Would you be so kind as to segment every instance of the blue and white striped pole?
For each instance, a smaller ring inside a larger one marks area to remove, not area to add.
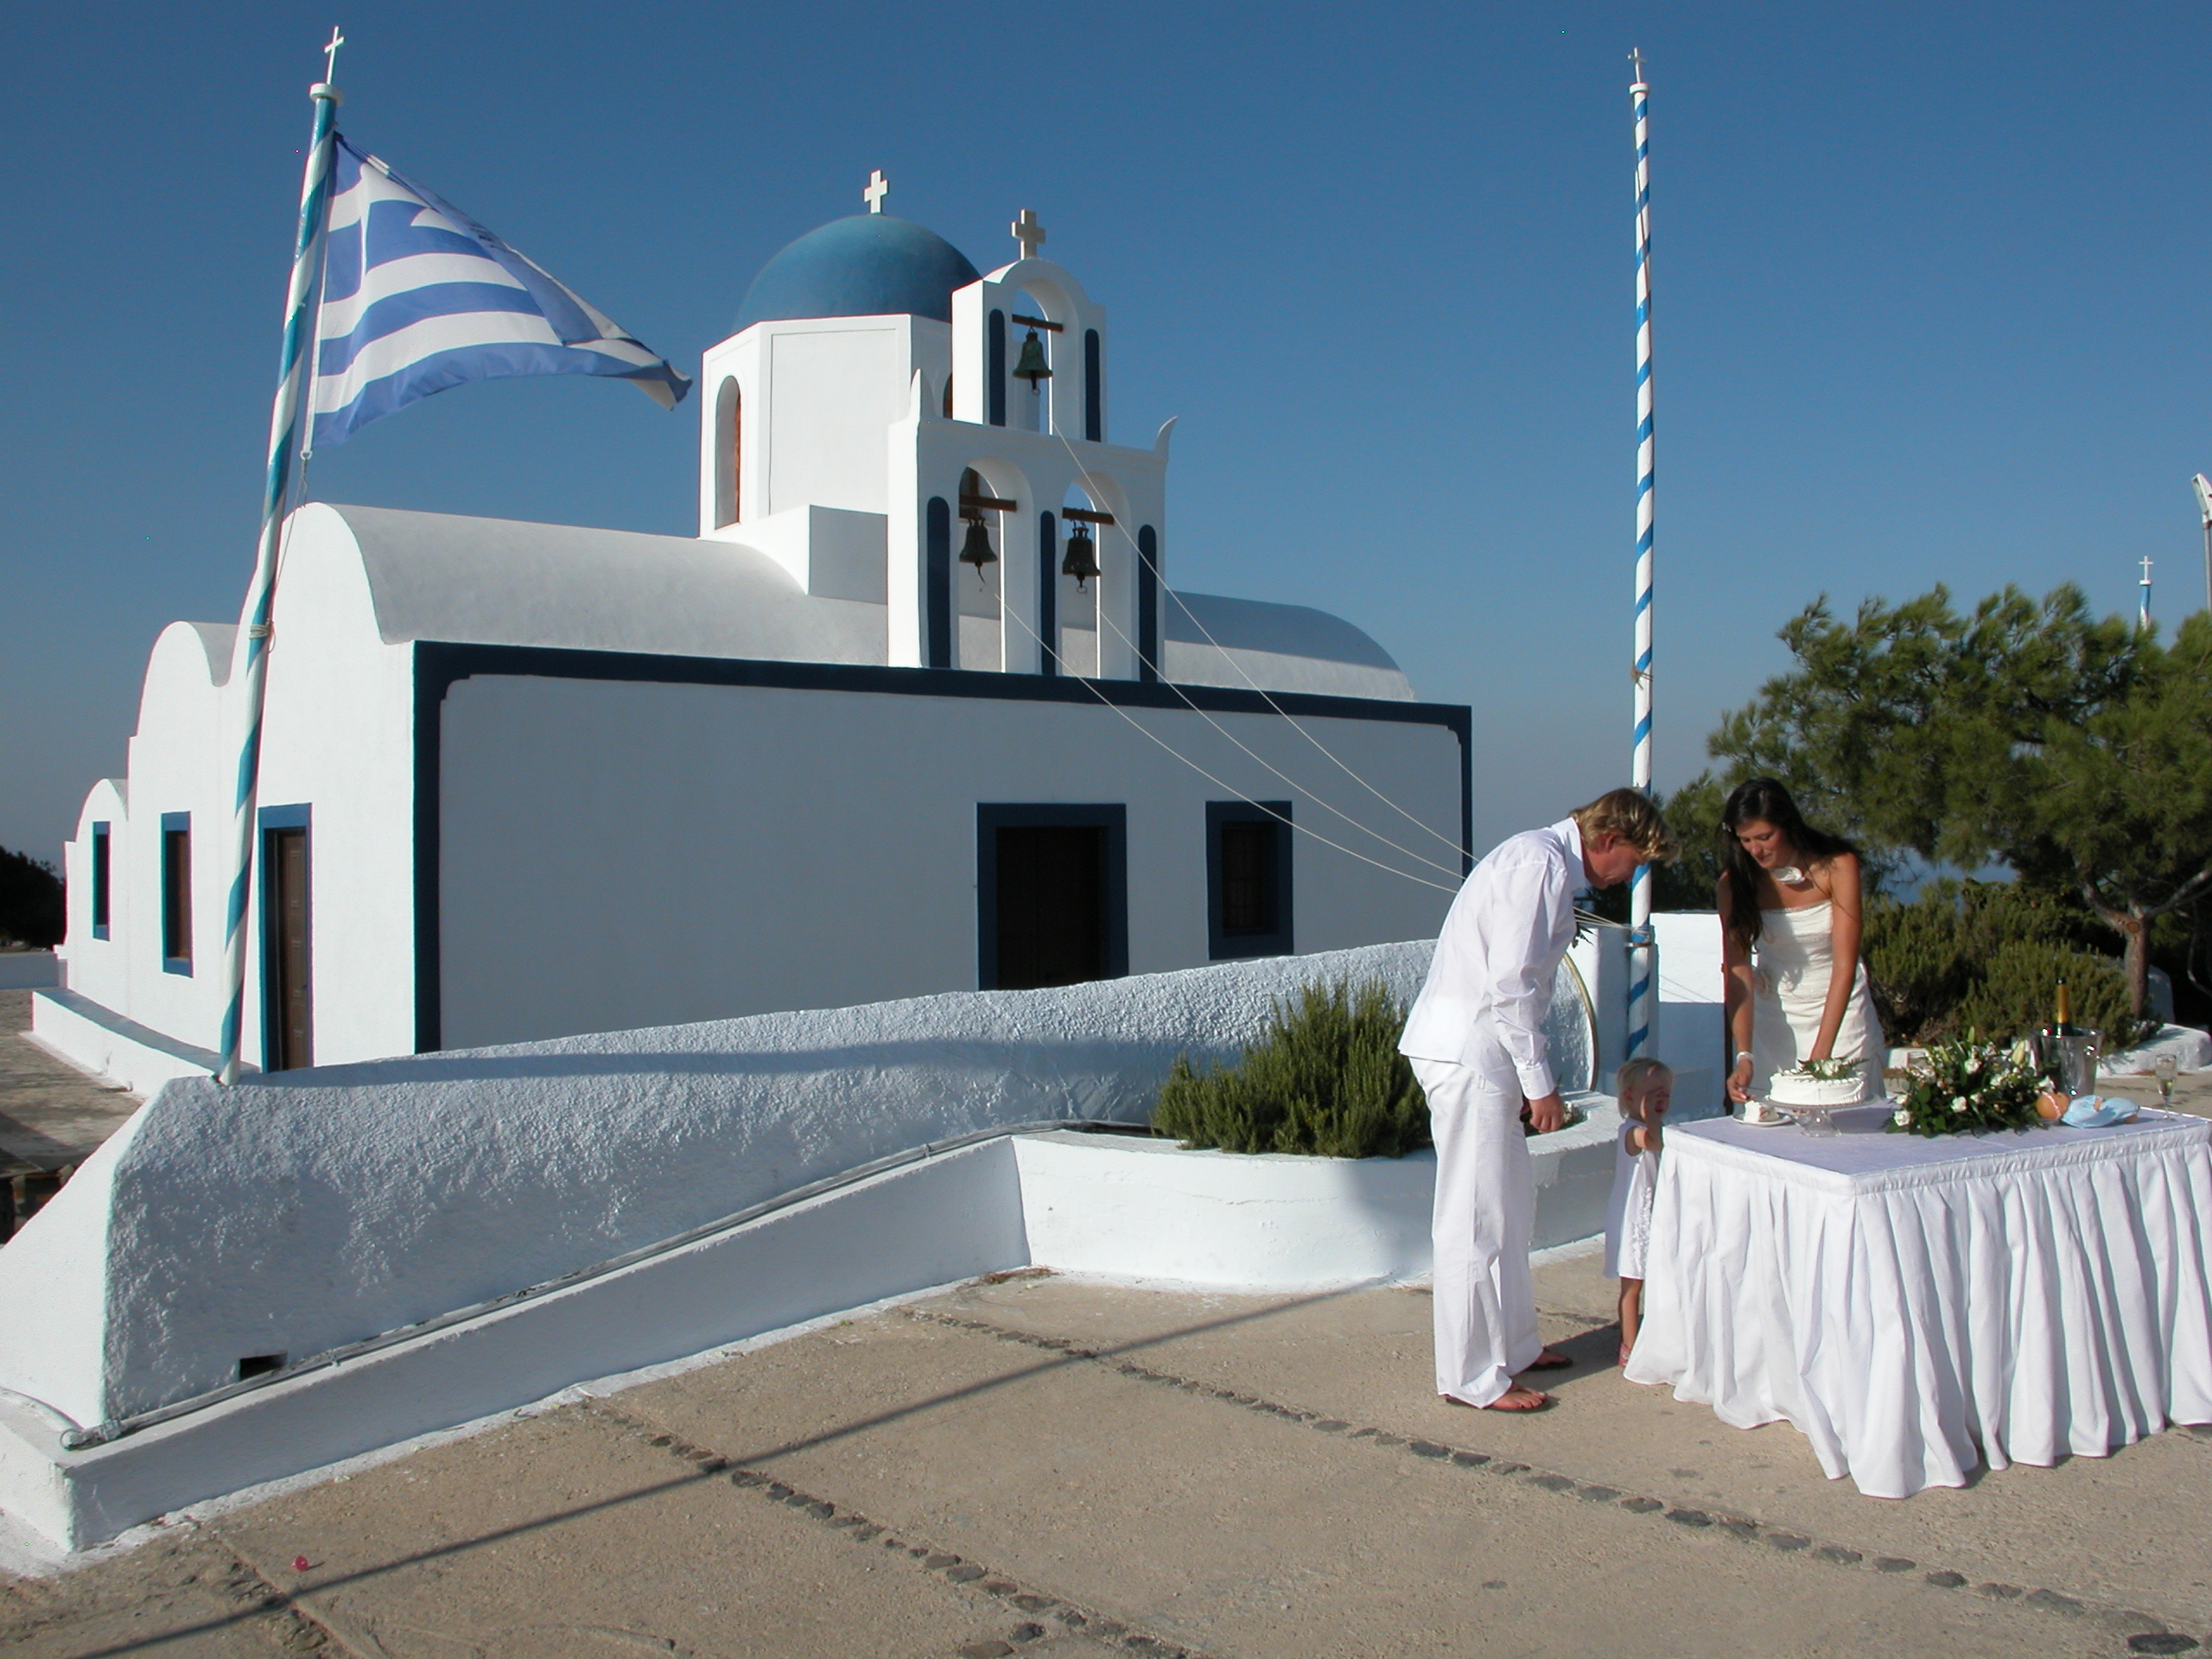
[[[300,219],[288,299],[279,381],[272,409],[263,518],[253,576],[247,598],[245,677],[240,694],[245,721],[238,764],[234,814],[235,873],[226,906],[223,965],[226,994],[217,1081],[233,1084],[240,1072],[247,940],[247,912],[252,872],[266,667],[280,535],[296,480],[305,386],[311,378],[312,332],[334,146],[334,117],[340,94],[326,79],[309,89],[315,108],[313,138],[305,167]],[[334,74],[334,53],[344,39],[335,29],[326,52]]]
[[[1648,92],[1639,51],[1630,54],[1636,68],[1631,87],[1636,160],[1636,270],[1637,456],[1636,601],[1634,631],[1634,719],[1631,784],[1649,794],[1652,786],[1652,734],[1654,448],[1650,296]],[[1631,881],[1627,1055],[1632,1058],[1647,1053],[1656,1039],[1656,946],[1651,919],[1652,888],[1650,867],[1639,866]]]

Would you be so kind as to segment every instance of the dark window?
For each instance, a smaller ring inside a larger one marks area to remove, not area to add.
[[[987,355],[988,365],[988,421],[990,425],[1003,427],[1007,424],[1006,406],[1007,385],[1007,325],[1004,311],[995,309],[989,313],[988,322]]]
[[[1218,960],[1287,954],[1293,951],[1291,804],[1287,801],[1253,804],[1240,801],[1208,803],[1207,814],[1210,956]]]
[[[1092,442],[1103,440],[1103,374],[1101,339],[1097,330],[1087,330],[1084,346],[1085,438]]]
[[[191,834],[189,813],[162,814],[161,849],[162,924],[162,950],[165,971],[188,975],[192,970]]]
[[[91,924],[94,938],[106,939],[109,936],[111,912],[111,825],[105,822],[93,823],[91,851]]]
[[[1120,805],[1020,806],[985,804],[978,807],[979,982],[983,988],[1027,988],[1121,977],[1127,970],[1125,809]]]
[[[950,505],[943,498],[931,497],[925,508],[925,639],[924,655],[925,666],[947,669],[952,665],[956,617],[952,600],[951,514]]]

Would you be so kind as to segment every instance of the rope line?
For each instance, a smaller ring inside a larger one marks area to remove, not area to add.
[[[1161,591],[1171,598],[1206,639],[1245,682],[1248,687],[1265,699],[1269,708],[1348,776],[1402,817],[1448,847],[1464,861],[1470,851],[1389,797],[1353,769],[1277,702],[1272,694],[1257,682],[1207,628],[1180,593],[1166,583],[1155,569],[1154,575]],[[1128,544],[1132,556],[1141,556],[1128,531],[1117,519],[1112,526]],[[1065,434],[1057,434],[1078,470],[1089,475]]]
[[[1065,676],[1084,686],[1100,703],[1114,711],[1135,729],[1211,784],[1298,833],[1393,875],[1443,892],[1457,893],[1458,884],[1446,885],[1395,867],[1334,841],[1307,826],[1294,821],[1224,781],[1135,719],[1128,711],[1105,696],[1092,679],[1081,676]],[[1009,617],[1043,648],[1051,649],[1027,621],[1005,602],[1001,594],[1001,617]]]
[[[1395,841],[1371,826],[1358,820],[1300,784],[1220,725],[1209,712],[1198,707],[1179,685],[1164,678],[1159,681],[1225,739],[1297,793],[1414,861],[1458,879],[1458,869],[1438,862]],[[1107,616],[1103,605],[1098,607],[1098,620],[1141,658],[1141,649]]]

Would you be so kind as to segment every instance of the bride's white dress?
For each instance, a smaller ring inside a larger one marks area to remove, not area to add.
[[[1832,905],[1823,900],[1802,907],[1761,911],[1761,933],[1753,955],[1753,1096],[1764,1097],[1774,1074],[1795,1068],[1816,1041],[1834,971]],[[1853,984],[1830,1052],[1834,1058],[1855,1058],[1862,1062],[1862,1099],[1879,1098],[1885,1046],[1870,1007],[1867,976],[1863,963],[1853,963]]]

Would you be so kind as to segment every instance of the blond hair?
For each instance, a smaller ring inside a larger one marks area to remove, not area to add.
[[[1617,1074],[1615,1087],[1616,1098],[1624,1100],[1632,1093],[1637,1093],[1662,1080],[1671,1082],[1674,1075],[1670,1067],[1661,1060],[1647,1056],[1630,1059],[1620,1067]]]
[[[1678,845],[1660,810],[1649,795],[1638,789],[1624,787],[1611,791],[1569,815],[1575,820],[1586,846],[1592,840],[1609,834],[1636,848],[1644,862],[1671,861],[1678,855]]]

